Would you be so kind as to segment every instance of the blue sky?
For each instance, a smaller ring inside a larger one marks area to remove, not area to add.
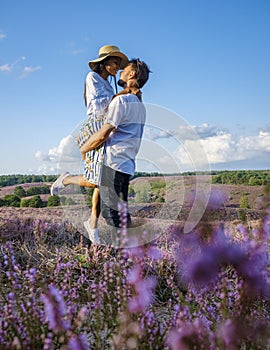
[[[211,169],[269,169],[270,141],[270,2],[266,0],[183,0],[162,2],[137,0],[134,4],[123,1],[64,1],[0,0],[0,99],[1,139],[0,174],[27,173],[58,173],[59,158],[63,169],[67,164],[67,158],[78,156],[70,138],[85,117],[83,98],[84,79],[89,70],[87,62],[96,57],[99,47],[108,44],[115,44],[130,57],[139,57],[148,63],[153,73],[143,91],[143,99],[146,104],[158,106],[159,111],[150,109],[150,120],[154,121],[156,130],[146,127],[145,139],[149,142],[145,147],[159,146],[165,152],[160,160],[160,151],[148,156],[156,169],[174,171],[170,158],[176,159],[180,170],[192,170],[182,153],[187,152],[193,164],[198,140]],[[137,170],[151,170],[144,158],[144,165]],[[190,132],[184,133],[182,128],[188,128]],[[191,133],[193,137],[184,137]]]

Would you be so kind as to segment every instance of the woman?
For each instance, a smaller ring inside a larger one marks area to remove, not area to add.
[[[100,48],[98,58],[92,60],[88,63],[91,69],[86,78],[84,95],[87,112],[87,120],[81,129],[76,141],[79,147],[83,145],[91,135],[99,129],[103,125],[107,109],[111,100],[115,95],[114,91],[108,80],[109,77],[115,77],[119,69],[123,69],[128,63],[128,59],[126,55],[121,52],[117,46],[107,45]],[[96,149],[86,153],[84,160],[84,174],[72,176],[67,172],[59,177],[54,183],[51,188],[51,195],[57,194],[58,190],[70,184],[95,188],[92,197],[92,211],[90,219],[83,223],[89,235],[89,239],[93,242],[99,244],[98,230],[97,226],[100,213],[99,187],[104,156],[104,144]],[[116,95],[130,93],[140,95],[140,91],[136,87],[124,89]]]

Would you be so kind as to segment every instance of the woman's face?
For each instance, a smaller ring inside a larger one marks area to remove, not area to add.
[[[105,68],[109,75],[114,76],[115,76],[120,68],[121,58],[119,57],[110,57],[105,63]]]

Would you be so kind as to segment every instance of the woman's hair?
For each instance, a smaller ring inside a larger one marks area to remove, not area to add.
[[[129,62],[129,64],[131,64],[136,73],[136,79],[138,83],[138,87],[141,88],[143,87],[148,80],[149,76],[149,72],[150,74],[151,72],[149,68],[146,63],[137,58],[138,59],[131,59]]]
[[[105,68],[105,64],[106,60],[104,60],[104,61],[92,63],[92,68],[91,66],[92,71],[97,72],[95,73],[101,74]]]

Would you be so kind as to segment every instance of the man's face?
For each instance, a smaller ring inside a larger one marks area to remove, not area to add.
[[[125,87],[128,81],[128,80],[133,78],[132,72],[133,72],[132,66],[133,65],[129,64],[120,72],[120,79],[118,81],[118,85],[122,87]]]

